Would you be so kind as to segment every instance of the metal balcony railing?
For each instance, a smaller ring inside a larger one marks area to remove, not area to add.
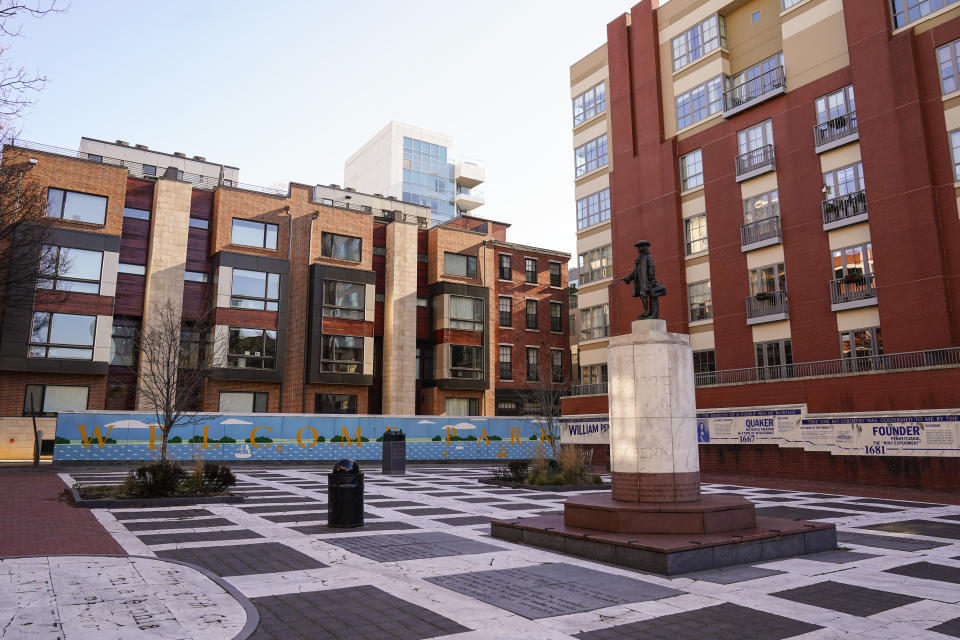
[[[788,313],[788,307],[786,293],[785,291],[776,291],[772,292],[762,292],[746,298],[746,313],[748,319],[752,319]]]
[[[581,340],[589,340],[603,338],[609,336],[609,326],[604,326],[600,327],[586,328],[581,329]]]
[[[865,194],[865,190],[861,190],[828,200],[822,202],[823,221],[824,225],[830,225],[853,217],[867,214],[867,208]]]
[[[696,373],[695,378],[697,385],[745,383],[779,379],[852,374],[868,371],[879,371],[890,372],[929,367],[960,367],[960,347],[948,348],[880,355],[858,356],[828,360]]]
[[[741,226],[741,245],[744,247],[755,243],[774,238],[779,242],[781,237],[780,215],[775,215],[746,224]]]
[[[569,395],[573,396],[596,395],[603,395],[608,393],[608,382],[599,383],[572,385]]]
[[[856,110],[847,113],[839,115],[823,123],[820,123],[814,126],[815,143],[815,147],[819,148],[841,139],[858,134],[858,126]]]
[[[724,108],[726,112],[748,105],[753,102],[761,99],[764,95],[785,87],[785,75],[783,66],[779,66],[728,90],[724,94]]]
[[[833,304],[840,304],[876,298],[877,294],[875,282],[875,274],[871,273],[864,274],[852,273],[843,278],[832,280],[830,284],[831,300]]]
[[[766,170],[772,170],[775,166],[774,145],[765,145],[756,149],[743,154],[736,157],[736,177],[740,178],[745,175],[755,172],[760,172]]]

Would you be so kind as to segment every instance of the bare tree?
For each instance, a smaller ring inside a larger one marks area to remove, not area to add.
[[[544,438],[550,446],[553,460],[558,460],[561,434],[560,421],[562,414],[561,399],[569,393],[569,387],[566,381],[562,382],[553,382],[552,371],[548,371],[547,377],[540,373],[540,379],[526,392],[530,408],[534,411],[531,415],[540,425]]]
[[[35,96],[43,89],[48,80],[45,76],[37,72],[28,71],[24,66],[12,64],[9,59],[10,44],[0,45],[0,124],[7,133],[11,130],[11,122],[18,117],[33,104]],[[21,35],[22,27],[21,18],[41,18],[52,13],[63,13],[67,8],[57,8],[57,0],[46,3],[39,0],[35,2],[19,2],[15,0],[0,0],[0,35],[15,39]]]

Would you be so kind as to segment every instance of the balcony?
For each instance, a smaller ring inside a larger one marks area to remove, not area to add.
[[[569,396],[575,396],[600,395],[606,395],[608,392],[608,382],[603,382],[601,383],[585,384],[575,385],[571,386]]]
[[[786,320],[788,316],[788,305],[785,291],[776,291],[772,292],[762,292],[746,298],[746,306],[747,324],[752,325]]]
[[[724,108],[723,117],[728,118],[743,111],[784,93],[786,89],[784,68],[779,66],[726,91],[724,95]]]
[[[741,226],[741,251],[746,252],[764,247],[781,243],[782,239],[780,220],[780,215],[776,215],[761,219]]]
[[[859,139],[858,123],[855,110],[849,113],[840,115],[823,123],[815,125],[814,129],[815,141],[815,152],[819,154],[855,141]]]
[[[741,182],[749,179],[769,172],[775,170],[775,158],[773,145],[765,145],[756,149],[743,154],[736,157],[735,161],[736,167],[736,181]]]
[[[865,274],[849,273],[846,277],[830,281],[831,303],[831,311],[840,311],[877,305],[877,294],[875,282],[875,275],[871,273]]]
[[[458,186],[469,188],[475,187],[485,181],[485,168],[477,163],[463,160],[455,163],[455,179]]]
[[[862,190],[848,194],[822,202],[823,224],[823,230],[826,231],[866,221],[868,217],[865,195],[865,191]]]
[[[484,193],[474,191],[468,193],[458,192],[455,197],[455,204],[457,209],[461,211],[470,211],[484,204],[485,202]]]

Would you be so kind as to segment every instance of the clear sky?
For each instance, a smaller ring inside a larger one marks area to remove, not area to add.
[[[73,0],[67,13],[24,22],[23,37],[12,42],[11,61],[44,72],[51,81],[21,125],[23,139],[76,149],[82,136],[144,144],[155,150],[205,156],[211,161],[239,166],[241,182],[269,186],[277,182],[343,183],[343,160],[392,119],[452,135],[455,154],[481,159],[486,167],[486,204],[475,213],[514,224],[507,237],[512,241],[569,251],[575,250],[575,228],[569,66],[605,42],[607,24],[630,6],[629,0],[545,1],[540,0],[307,2]]]

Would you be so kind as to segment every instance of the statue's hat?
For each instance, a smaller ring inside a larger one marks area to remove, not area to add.
[[[643,240],[641,240],[637,242],[634,246],[638,248],[642,247],[646,247],[650,246],[650,242]]]

